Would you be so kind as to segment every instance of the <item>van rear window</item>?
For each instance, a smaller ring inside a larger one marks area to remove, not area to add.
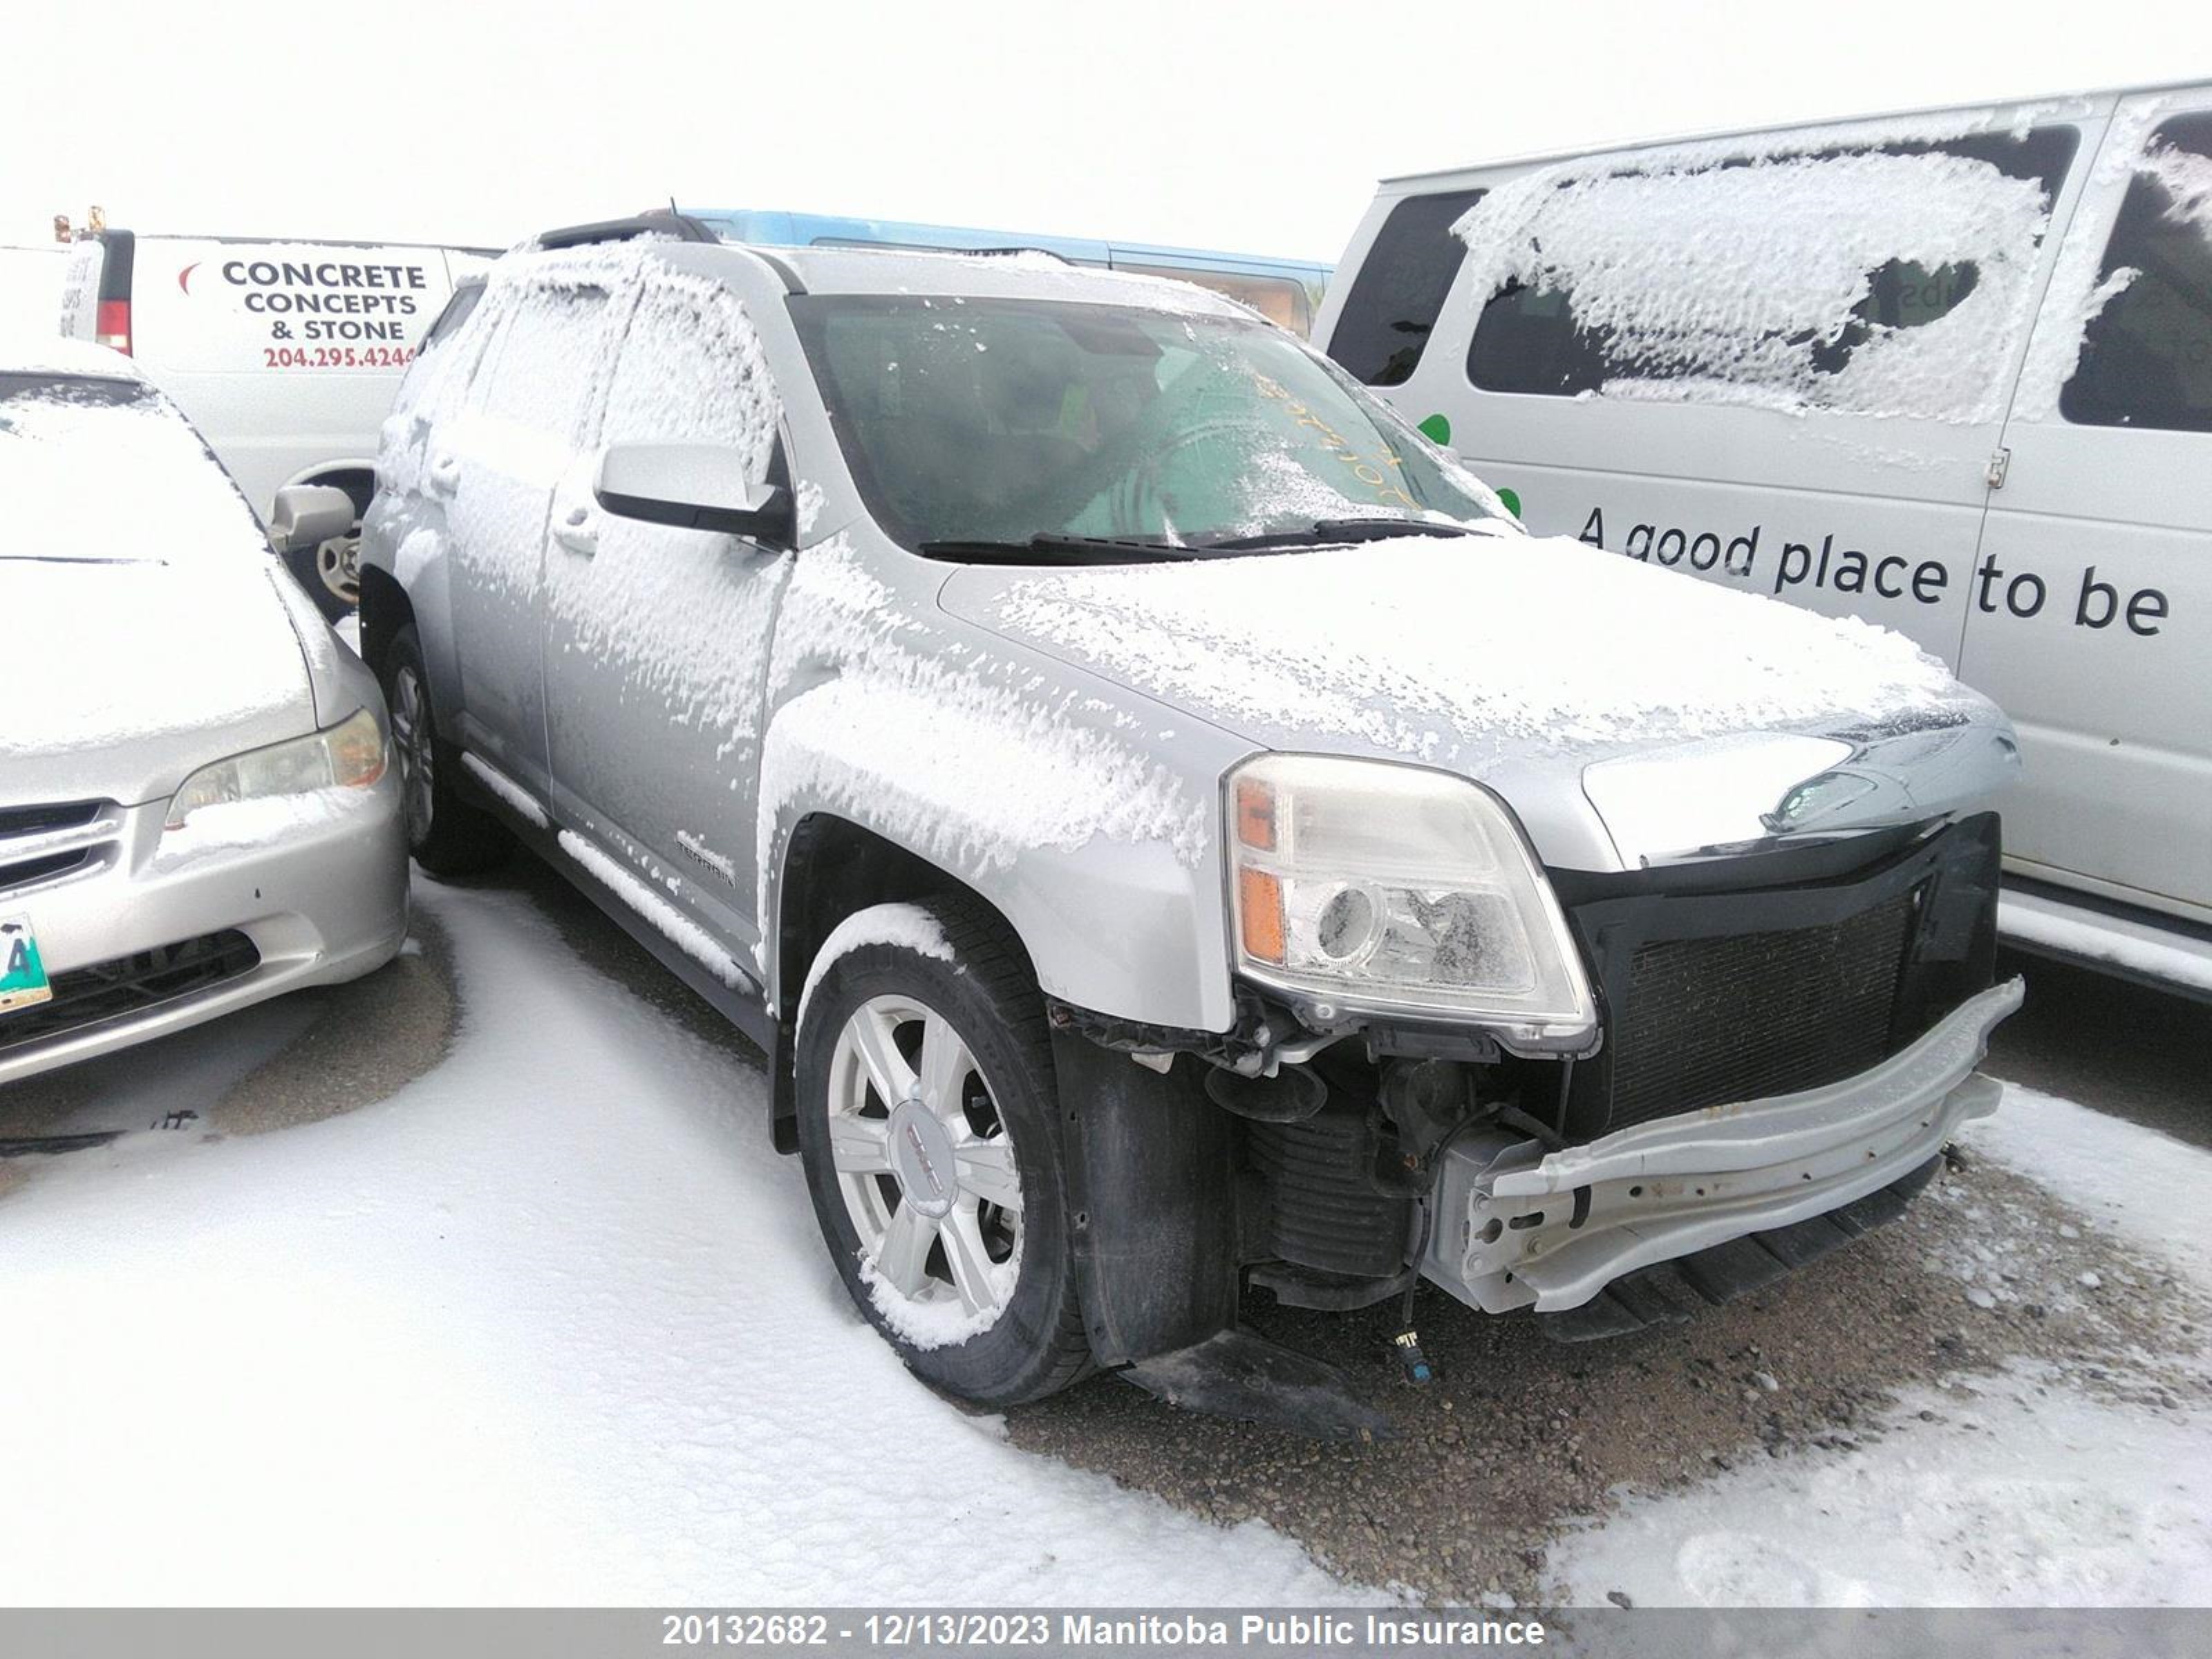
[[[1644,165],[1591,163],[1552,172],[1511,199],[1495,192],[1470,231],[1490,294],[1469,347],[1467,374],[1483,391],[1547,396],[1604,395],[1973,419],[1995,418],[2013,335],[2028,313],[2051,208],[2079,143],[2073,127],[1759,155],[1692,153]]]
[[[2079,365],[2061,397],[2061,413],[2075,423],[2212,432],[2212,112],[2170,120],[2155,131],[2143,149],[2106,251],[2100,283],[2132,272],[2088,326]]]
[[[1480,189],[1409,197],[1393,207],[1357,272],[1330,343],[1330,356],[1355,377],[1370,386],[1396,386],[1408,380],[1418,365],[1466,251],[1450,227],[1485,194]]]

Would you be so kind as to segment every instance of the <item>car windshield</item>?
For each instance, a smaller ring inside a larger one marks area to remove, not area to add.
[[[1287,334],[1255,320],[1128,307],[1010,298],[871,295],[795,297],[790,303],[847,462],[877,521],[908,548],[945,553],[1088,538],[1143,544],[1171,556],[1382,534],[1401,525],[1437,531],[1498,517],[1494,497],[1382,404]]]
[[[135,380],[37,372],[0,371],[0,560],[79,564],[155,564],[203,558],[258,562],[265,547],[248,507],[195,433],[151,387]]]

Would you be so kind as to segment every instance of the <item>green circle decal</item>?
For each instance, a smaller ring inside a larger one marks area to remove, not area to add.
[[[1418,429],[1432,441],[1441,446],[1449,446],[1451,441],[1451,428],[1448,417],[1441,413],[1435,413],[1419,422]]]
[[[1516,492],[1510,488],[1498,488],[1495,492],[1498,498],[1510,512],[1518,520],[1522,515],[1522,502]]]

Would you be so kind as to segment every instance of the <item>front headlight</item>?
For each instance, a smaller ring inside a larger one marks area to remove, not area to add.
[[[303,795],[335,787],[370,787],[382,778],[387,765],[386,735],[374,714],[365,708],[338,725],[308,736],[234,756],[201,769],[188,777],[172,799],[164,829],[179,830],[195,811],[210,806],[277,797]]]
[[[1351,758],[1271,755],[1248,763],[1229,778],[1231,881],[1239,968],[1253,980],[1297,994],[1313,1018],[1331,1021],[1346,1008],[1480,1019],[1516,1044],[1543,1048],[1578,1048],[1595,1032],[1595,1009],[1586,977],[1558,902],[1510,816],[1486,790],[1463,780],[1416,767]]]

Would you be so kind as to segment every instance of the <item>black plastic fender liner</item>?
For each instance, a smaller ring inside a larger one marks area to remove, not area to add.
[[[1068,1030],[1052,1033],[1079,1285],[1090,1340],[1097,1362],[1109,1367],[1192,1347],[1235,1326],[1239,1296],[1231,1119],[1206,1096],[1200,1063],[1184,1056],[1164,1076]]]
[[[1231,1329],[1218,1333],[1198,1345],[1133,1364],[1123,1376],[1162,1401],[1203,1413],[1262,1425],[1316,1439],[1370,1441],[1394,1437],[1395,1427],[1389,1416],[1357,1399],[1342,1371],[1323,1361],[1283,1348],[1247,1330]]]

